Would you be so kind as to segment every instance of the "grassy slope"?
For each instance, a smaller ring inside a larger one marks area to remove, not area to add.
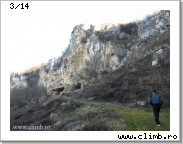
[[[122,106],[122,105],[118,103],[106,102],[90,102],[82,100],[76,100],[76,101],[84,103],[84,105],[76,110],[75,112],[78,113],[86,114],[90,112],[102,112],[104,109],[109,110],[113,110],[117,113],[121,115],[121,117],[120,119],[112,119],[111,117],[110,121],[114,121],[117,120],[119,123],[121,120],[124,129],[121,130],[130,131],[169,131],[170,129],[170,110],[169,108],[165,108],[161,109],[160,113],[160,117],[161,127],[157,127],[154,121],[154,117],[152,108],[149,105],[148,109],[147,107],[134,107]],[[124,125],[125,122],[125,127]]]
[[[81,130],[88,131],[170,131],[170,109],[168,108],[161,109],[160,116],[161,127],[157,127],[154,121],[154,117],[153,112],[151,107],[138,107],[134,105],[123,105],[117,102],[106,102],[88,101],[85,99],[80,99],[72,97],[66,96],[60,96],[55,99],[55,97],[49,98],[50,103],[44,108],[37,106],[37,108],[33,106],[23,109],[23,108],[19,111],[17,111],[11,119],[11,125],[30,125],[32,124],[37,125],[41,123],[43,125],[51,125],[51,130],[61,131],[67,129],[63,129],[68,125],[74,125],[78,126],[78,122],[85,125]],[[52,123],[49,121],[49,117],[52,112],[58,114],[58,119],[56,123]],[[63,101],[72,103],[70,105],[60,106]]]
[[[148,111],[148,109],[141,109],[143,108],[137,109],[132,109],[125,107],[121,109],[118,109],[118,113],[119,111],[123,116],[125,120],[125,122],[127,126],[126,130],[129,131],[169,131],[170,129],[170,113],[169,109],[162,109],[160,113],[160,117],[161,127],[157,127],[154,121],[154,118],[153,111]]]

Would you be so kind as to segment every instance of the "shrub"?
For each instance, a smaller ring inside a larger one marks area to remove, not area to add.
[[[97,37],[99,35],[100,31],[95,31],[94,33]]]
[[[32,87],[22,88],[13,88],[15,89],[11,90],[10,95],[10,106],[16,108],[21,108],[27,105],[31,104],[31,100],[33,99],[37,99],[44,95],[46,96],[47,94],[46,92],[46,88],[38,86],[33,86],[35,87],[30,88]]]
[[[110,32],[99,32],[98,35],[99,40],[103,42],[109,41],[110,39]]]
[[[135,22],[127,24],[121,24],[120,27],[120,31],[126,33],[130,35],[137,33],[137,26]]]
[[[28,73],[29,73],[33,71],[39,70],[41,65],[37,65],[39,66],[35,66],[28,69],[22,72],[21,73],[21,74]]]
[[[86,38],[89,38],[91,35],[91,30],[89,29],[87,30],[86,31]]]

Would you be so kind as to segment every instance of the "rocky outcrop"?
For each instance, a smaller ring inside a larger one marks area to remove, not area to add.
[[[26,79],[24,75],[21,75],[17,73],[12,73],[10,76],[10,88],[23,87],[27,87],[27,83]]]
[[[27,87],[31,87],[36,86],[38,85],[39,75],[40,77],[39,72],[39,70],[35,70],[37,71],[33,71],[28,73],[18,74],[20,73],[12,73],[10,76],[10,88],[16,88]]]
[[[70,91],[80,89],[93,84],[97,80],[99,80],[108,73],[116,70],[122,67],[122,66],[126,66],[140,58],[144,58],[149,55],[152,55],[151,64],[153,67],[157,67],[162,63],[166,64],[170,64],[169,53],[170,46],[169,41],[160,42],[158,35],[169,35],[170,21],[170,11],[160,11],[157,15],[151,16],[148,20],[137,23],[131,23],[124,25],[103,25],[102,30],[96,30],[95,26],[91,25],[89,29],[85,30],[82,24],[74,27],[71,35],[70,46],[66,52],[60,57],[56,59],[52,59],[47,63],[42,65],[38,71],[20,75],[17,74],[11,75],[11,88],[23,86],[30,86],[36,83],[40,86],[46,87],[49,92],[55,91],[58,94],[63,91]],[[152,37],[156,37],[156,41],[159,43],[149,45],[146,48],[145,44],[150,43]]]
[[[149,36],[154,36],[160,33],[162,33],[167,30],[170,26],[170,11],[160,11],[160,13],[158,15],[154,16],[149,16],[149,18],[145,21],[142,22],[138,24],[138,34],[139,38],[143,40],[147,40]]]

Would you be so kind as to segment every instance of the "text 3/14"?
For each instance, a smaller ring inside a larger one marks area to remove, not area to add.
[[[11,3],[10,5],[10,9],[19,9],[17,8],[22,9],[28,9],[29,8],[29,4],[28,3],[24,4],[24,3],[17,4]]]

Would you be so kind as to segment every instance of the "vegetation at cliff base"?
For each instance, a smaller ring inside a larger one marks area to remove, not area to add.
[[[152,109],[150,106],[143,107],[134,105],[132,106],[128,105],[124,105],[117,102],[107,102],[93,101],[89,101],[85,99],[70,97],[65,95],[61,96],[54,96],[44,99],[35,105],[30,105],[20,109],[14,113],[11,114],[11,125],[31,125],[32,123],[37,124],[48,125],[52,125],[50,130],[55,131],[99,131],[170,131],[170,108],[163,108],[160,113],[160,117],[161,127],[157,127],[154,121],[154,117]],[[55,114],[55,118],[50,116]]]

